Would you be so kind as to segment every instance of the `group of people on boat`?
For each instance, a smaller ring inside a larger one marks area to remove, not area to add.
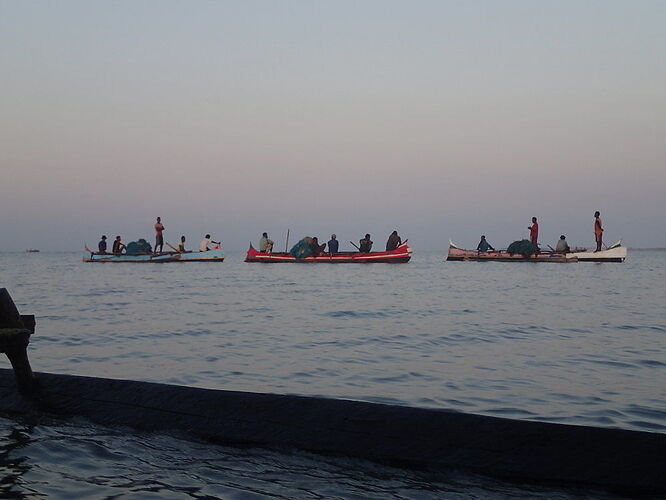
[[[155,235],[155,245],[153,249],[143,238],[126,246],[122,241],[121,235],[116,236],[110,253],[114,255],[121,255],[124,253],[152,253],[159,254],[163,253],[164,239],[163,233],[165,228],[161,221],[161,217],[157,217],[154,225]],[[220,248],[221,242],[212,240],[210,234],[206,234],[199,244],[199,251],[204,252]],[[183,234],[176,246],[172,246],[167,241],[167,245],[176,253],[186,253],[191,252],[185,249],[186,238]],[[98,245],[98,254],[108,254],[107,235],[102,235]]]
[[[339,251],[339,242],[336,234],[331,234],[330,240],[326,243],[320,243],[317,237],[306,236],[299,241],[289,252],[299,257],[308,256],[317,256],[325,254],[337,254]],[[272,253],[274,244],[265,231],[259,241],[259,251],[263,253]],[[354,245],[360,253],[370,253],[373,245],[370,234],[366,234],[359,242],[358,246]],[[391,251],[396,249],[402,242],[402,240],[396,231],[393,231],[389,237],[386,244],[386,251]]]
[[[600,211],[595,211],[594,216],[594,231],[596,246],[595,252],[601,251],[603,243],[603,234],[604,230],[602,224],[602,220],[600,216]],[[532,223],[528,227],[531,243],[535,249],[535,253],[540,253],[540,248],[538,243],[539,227],[537,217],[532,217]],[[554,249],[550,248],[556,253],[560,253],[564,254],[572,251],[566,240],[566,235],[561,235]],[[484,253],[495,250],[486,239],[486,235],[482,235],[479,243],[477,247],[478,252]]]

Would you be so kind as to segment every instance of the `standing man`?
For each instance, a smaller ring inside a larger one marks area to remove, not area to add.
[[[339,242],[336,238],[336,234],[331,234],[331,239],[327,242],[328,248],[328,253],[333,254],[338,253],[339,246]]]
[[[259,241],[259,251],[262,252],[271,253],[274,243],[271,239],[268,238],[268,235],[265,231]]]
[[[396,249],[402,242],[402,241],[397,232],[398,231],[393,231],[389,237],[386,244],[386,251],[392,251]]]
[[[538,240],[538,236],[539,228],[536,217],[532,217],[532,225],[527,228],[530,230],[530,240],[536,250],[536,253],[539,253]]]
[[[155,253],[162,253],[164,241],[163,240],[163,230],[165,229],[161,222],[161,218],[157,216],[156,221],[154,227],[156,234],[156,243],[154,249]],[[159,246],[159,251],[157,250]]]
[[[595,239],[596,243],[596,248],[595,252],[601,251],[602,247],[603,233],[602,220],[600,217],[600,212],[596,211],[594,215],[595,219],[594,226]]]

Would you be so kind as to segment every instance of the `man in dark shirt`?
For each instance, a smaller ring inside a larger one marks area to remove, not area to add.
[[[391,251],[396,249],[402,242],[402,241],[397,232],[398,231],[393,231],[391,235],[389,237],[386,244],[386,251]]]
[[[364,238],[359,241],[359,251],[363,253],[370,253],[373,243],[370,238],[370,234],[366,234]]]
[[[107,239],[106,235],[102,235],[101,240],[98,244],[98,252],[101,254],[106,254],[107,246],[107,244],[106,239]]]
[[[330,239],[327,244],[328,246],[328,253],[334,254],[338,252],[339,247],[339,243],[337,239],[336,238],[336,234],[332,234]]]
[[[125,251],[126,247],[121,241],[121,236],[116,236],[116,238],[113,244],[112,249],[112,253],[115,254],[121,254],[124,249]]]
[[[480,242],[477,247],[477,251],[482,252],[488,252],[489,249],[494,251],[495,250],[487,241],[485,235],[482,235],[481,238]]]

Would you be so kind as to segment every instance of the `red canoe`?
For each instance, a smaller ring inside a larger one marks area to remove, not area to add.
[[[412,250],[405,241],[394,250],[390,251],[372,252],[368,253],[354,252],[339,252],[334,254],[324,253],[318,256],[311,256],[298,259],[289,253],[281,252],[276,252],[270,253],[260,252],[251,245],[247,252],[245,262],[287,262],[310,263],[369,263],[373,262],[394,263],[402,263],[410,261]]]

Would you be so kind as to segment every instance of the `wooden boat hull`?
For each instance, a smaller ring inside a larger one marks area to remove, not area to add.
[[[577,258],[562,254],[541,254],[525,257],[520,254],[515,254],[511,255],[503,251],[479,252],[475,250],[467,250],[455,248],[450,248],[447,258],[448,261],[475,261],[480,262],[487,261],[510,262],[540,262],[563,263],[568,263],[577,262]]]
[[[158,254],[148,254],[130,255],[124,254],[120,255],[84,253],[83,262],[106,263],[158,263],[181,262],[224,262],[224,255],[222,250],[210,250],[205,252],[194,252],[182,253],[170,252]]]
[[[490,261],[513,262],[550,262],[559,263],[582,262],[623,262],[627,255],[627,248],[621,245],[621,240],[605,250],[597,252],[589,251],[576,252],[563,254],[552,252],[546,252],[531,256],[527,258],[519,254],[510,255],[504,251],[499,251],[479,252],[475,250],[469,250],[461,249],[451,242],[450,243],[448,255],[446,260],[451,261]]]
[[[311,256],[298,259],[289,253],[281,252],[265,253],[254,249],[251,244],[247,252],[245,262],[251,262],[274,263],[280,262],[303,263],[406,263],[411,259],[412,253],[412,248],[405,242],[392,251],[363,253],[357,252],[340,252],[333,254],[326,253],[318,256]]]
[[[579,262],[615,262],[619,263],[624,262],[628,254],[628,251],[626,247],[621,246],[621,242],[618,242],[607,249],[597,252],[593,251],[577,252],[568,255],[575,256]]]

